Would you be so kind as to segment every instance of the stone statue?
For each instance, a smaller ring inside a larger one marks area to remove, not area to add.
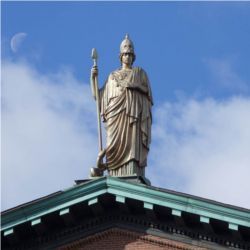
[[[100,113],[103,121],[106,125],[107,141],[106,148],[99,153],[98,164],[98,168],[103,170],[107,169],[109,175],[114,176],[128,176],[135,175],[145,177],[145,168],[147,164],[147,157],[151,140],[151,131],[152,117],[151,108],[153,104],[152,94],[149,81],[146,72],[141,68],[132,66],[136,58],[134,51],[134,46],[127,34],[120,46],[120,55],[121,67],[110,74],[103,87],[96,92],[92,89],[93,95],[96,100],[98,94]],[[91,71],[91,85],[94,86],[94,80],[98,75],[98,70],[95,64]],[[106,155],[106,163],[102,164],[102,158]],[[93,175],[100,175],[100,171],[98,173]]]

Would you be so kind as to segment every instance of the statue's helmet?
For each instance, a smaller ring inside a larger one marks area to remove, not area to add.
[[[130,39],[128,35],[129,34],[126,34],[125,39],[121,42],[120,49],[120,54],[126,53],[130,53],[135,54],[134,51],[134,47],[133,43]]]

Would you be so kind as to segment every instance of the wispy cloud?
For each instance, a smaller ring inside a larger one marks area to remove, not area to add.
[[[28,64],[4,61],[2,65],[2,170],[2,209],[14,206],[21,203],[26,202],[50,193],[72,186],[75,179],[84,178],[88,177],[90,168],[95,162],[97,152],[96,137],[96,124],[95,105],[91,97],[90,91],[88,86],[77,81],[68,69],[66,69],[53,75],[48,76],[40,74]]]
[[[203,60],[206,65],[207,65],[212,77],[213,77],[217,85],[217,87],[220,86],[231,91],[237,91],[245,93],[249,91],[250,87],[249,86],[250,83],[247,83],[237,72],[233,64],[232,60],[227,59],[223,58],[224,59],[213,58],[209,58],[211,59],[205,59]]]
[[[250,207],[250,199],[247,193],[250,189],[250,181],[249,183],[250,170],[250,98],[237,97],[233,97],[225,101],[218,101],[211,98],[201,101],[191,99],[174,103],[167,103],[155,109],[155,121],[153,129],[153,143],[151,153],[151,165],[148,169],[148,175],[154,185],[168,188],[209,198],[223,202],[246,207]]]

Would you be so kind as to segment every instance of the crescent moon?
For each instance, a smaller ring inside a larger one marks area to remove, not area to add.
[[[21,44],[27,35],[26,33],[22,32],[15,34],[11,39],[10,44],[11,50],[15,53],[17,52]]]

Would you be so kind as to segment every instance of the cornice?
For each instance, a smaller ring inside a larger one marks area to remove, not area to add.
[[[211,218],[234,224],[243,226],[250,227],[250,210],[229,206],[229,207],[225,204],[212,201],[197,197],[174,192],[163,191],[156,188],[141,184],[137,184],[125,182],[121,182],[118,178],[109,177],[107,180],[108,189],[108,193],[121,196],[128,198],[140,200],[149,204],[162,206],[177,210],[181,212],[186,212],[196,214],[207,218]]]
[[[72,187],[47,198],[37,200],[3,212],[2,215],[2,226],[1,230],[4,231],[12,229],[16,226],[26,222],[31,222],[53,212],[59,212],[81,202],[87,201],[90,202],[98,202],[98,197],[106,193],[108,193],[116,196],[118,202],[125,202],[126,198],[135,199],[143,202],[145,208],[153,209],[154,206],[162,206],[172,209],[173,214],[180,216],[182,212],[185,212],[195,214],[208,223],[210,219],[216,219],[222,221],[227,222],[230,228],[238,231],[238,226],[250,227],[250,210],[229,206],[228,205],[197,197],[179,193],[168,190],[159,189],[154,187],[142,184],[134,183],[114,177],[102,177]]]
[[[44,199],[40,199],[37,201],[31,202],[28,204],[24,204],[20,206],[16,209],[15,208],[2,212],[1,231],[6,230],[20,224],[37,219],[47,214],[67,208],[73,205],[90,199],[95,198],[102,194],[107,193],[107,187],[106,178],[103,177],[97,180],[92,180],[85,183],[74,186],[63,191],[59,193],[54,196]]]

